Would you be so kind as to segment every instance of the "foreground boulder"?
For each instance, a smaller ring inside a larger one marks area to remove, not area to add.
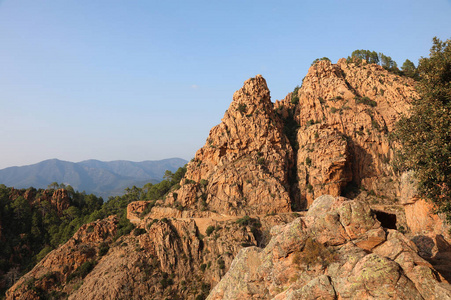
[[[271,232],[273,236],[267,247],[263,249],[254,247],[242,249],[232,263],[229,271],[206,299],[451,299],[451,287],[446,280],[437,273],[431,265],[417,254],[418,248],[399,231],[383,228],[366,204],[340,197],[322,196],[315,200],[306,216],[297,219],[290,224],[274,227]]]

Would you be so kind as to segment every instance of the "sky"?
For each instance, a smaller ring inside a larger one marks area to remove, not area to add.
[[[211,128],[219,123],[232,100],[233,93],[241,87],[246,79],[262,73],[271,92],[272,101],[283,98],[301,82],[314,59],[327,56],[334,63],[340,58],[349,56],[355,49],[366,49],[390,55],[400,66],[407,58],[417,64],[420,57],[428,57],[434,35],[443,40],[451,38],[451,0],[389,0],[371,1],[337,0],[299,1],[230,0],[226,1],[74,0],[0,0],[0,168],[26,165],[53,158],[76,162],[89,159],[142,161],[178,157],[189,160],[203,146]]]

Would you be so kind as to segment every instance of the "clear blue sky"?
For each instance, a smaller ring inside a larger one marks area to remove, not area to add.
[[[250,1],[191,1],[33,0],[0,0],[0,168],[30,164],[52,158],[73,161],[96,159],[107,161],[120,159],[138,161],[178,157],[190,159],[204,143],[212,126],[219,123],[235,92],[250,77],[261,74],[266,78],[274,101],[283,97],[300,83],[314,58],[326,56],[334,62],[349,55],[356,49],[369,49],[389,55],[401,65],[406,58],[416,63],[421,56],[428,56],[432,38],[436,36],[444,40],[451,37],[451,0],[414,1],[410,0],[394,1]]]

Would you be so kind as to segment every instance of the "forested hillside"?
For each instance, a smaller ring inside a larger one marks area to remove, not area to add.
[[[140,200],[156,200],[164,196],[172,187],[178,183],[185,173],[185,167],[179,169],[174,173],[166,171],[164,180],[156,184],[148,183],[142,188],[133,187],[125,189],[125,195],[121,196],[111,197],[104,203],[103,199],[92,194],[74,191],[72,187],[54,183],[47,189],[16,189],[0,185],[0,240],[1,244],[0,251],[0,297],[22,275],[28,271],[48,253],[69,239],[83,224],[108,217],[116,214],[119,218],[117,237],[130,232],[134,228],[126,217],[126,207],[130,202]]]

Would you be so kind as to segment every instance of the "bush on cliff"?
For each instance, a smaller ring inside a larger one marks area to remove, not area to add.
[[[444,42],[434,37],[429,57],[420,59],[418,70],[421,79],[418,86],[420,98],[413,101],[409,117],[403,117],[397,125],[396,137],[403,144],[398,157],[400,170],[414,170],[418,181],[418,191],[420,196],[435,202],[439,212],[446,213],[448,220],[451,221],[451,39]]]

